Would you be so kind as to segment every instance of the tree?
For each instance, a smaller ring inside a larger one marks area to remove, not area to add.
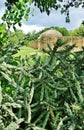
[[[17,43],[22,40],[25,36],[25,35],[22,30],[18,30],[18,29],[14,32],[10,32],[10,37],[8,38],[9,42],[9,43],[13,44]]]
[[[30,13],[30,6],[33,2],[35,6],[39,8],[41,12],[44,12],[45,11],[49,16],[51,9],[55,9],[56,10],[60,9],[60,11],[63,15],[64,13],[66,17],[66,22],[69,22],[70,21],[69,16],[69,8],[72,7],[78,8],[79,6],[83,8],[84,8],[84,1],[82,0],[70,0],[66,1],[60,0],[46,0],[48,1],[44,0],[22,0],[24,1],[20,0],[6,0],[5,4],[7,8],[6,13],[4,15],[3,20],[7,22],[9,28],[12,24],[14,28],[14,25],[18,23],[19,26],[21,26],[21,21],[23,17],[24,17],[27,21]]]
[[[37,0],[32,0],[32,3],[34,3],[34,5],[38,7],[42,13],[43,12],[46,11],[47,13],[48,14],[49,14],[51,9],[53,8],[57,10],[60,8],[61,8],[63,12],[65,12],[71,7],[76,7],[76,8],[80,6],[83,7],[84,7],[84,1],[82,0],[77,1],[79,0],[70,0],[66,1],[60,0],[46,0],[48,1],[44,0],[39,0],[41,1]],[[12,0],[7,0],[7,4],[8,4],[12,5],[17,3],[19,0],[14,0],[10,1]],[[29,2],[31,0],[24,0],[25,3]]]
[[[7,36],[6,38],[7,34],[6,25],[4,24],[0,24],[0,46],[1,48],[2,44],[6,44],[7,42],[6,43],[7,40]]]
[[[82,23],[81,26],[78,28],[72,31],[71,34],[73,36],[80,36],[84,37],[84,25]]]
[[[61,33],[62,33],[63,36],[69,36],[70,35],[68,30],[64,27],[63,28],[59,27],[52,27],[57,30]]]

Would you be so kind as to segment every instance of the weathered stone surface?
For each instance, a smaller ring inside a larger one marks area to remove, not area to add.
[[[54,44],[57,40],[58,38],[62,38],[63,37],[61,33],[60,32],[53,29],[47,31],[43,33],[42,33],[38,39],[32,43],[32,47],[40,49],[47,49],[48,47],[48,43],[53,49]]]
[[[66,37],[68,36],[64,37],[63,36],[63,40],[69,39],[68,40],[68,44],[71,45],[76,44],[76,47],[72,50],[77,51],[82,51],[83,50],[82,47],[84,47],[84,37],[76,37],[72,36],[74,37],[70,36]]]
[[[33,41],[31,47],[33,47],[33,48],[42,50],[43,49],[48,49],[48,43],[51,47],[52,48],[53,48],[55,43],[56,43],[57,39],[60,38],[64,40],[67,40],[68,38],[68,43],[69,45],[76,44],[76,48],[75,46],[74,51],[81,51],[82,50],[82,46],[84,46],[84,37],[78,37],[66,36],[62,36],[62,34],[60,32],[53,29],[49,30],[41,34],[39,38],[35,41]]]

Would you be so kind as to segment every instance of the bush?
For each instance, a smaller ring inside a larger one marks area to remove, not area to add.
[[[17,52],[17,51],[19,44],[15,45],[6,46],[2,46],[0,54],[0,83],[1,81],[0,88],[0,129],[3,130],[12,130],[10,129],[17,130],[63,130],[84,130],[84,52],[73,52],[71,51],[74,46],[67,46],[65,50],[61,51],[56,50],[65,42],[58,40],[54,47],[53,51],[51,49],[47,52],[49,56],[47,62],[41,62],[39,57],[38,59],[33,55],[32,57],[34,61],[34,65],[30,64],[29,60],[25,58],[25,59],[18,58],[14,59],[12,55]],[[25,64],[26,61],[26,66]]]
[[[72,31],[71,32],[71,36],[77,36],[84,37],[84,25],[81,24],[80,27]]]

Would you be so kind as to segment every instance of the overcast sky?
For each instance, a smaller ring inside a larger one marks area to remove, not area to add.
[[[75,9],[77,8],[71,8],[70,11],[70,23],[66,23],[65,20],[65,16],[60,14],[60,12],[58,11],[52,10],[50,15],[48,17],[46,13],[40,13],[39,9],[35,8],[37,7],[32,7],[34,8],[34,16],[30,16],[29,20],[27,21],[23,20],[23,24],[21,28],[25,33],[30,32],[34,30],[38,31],[46,27],[56,26],[61,27],[65,27],[70,30],[74,29],[80,26],[82,20],[84,20],[84,9],[79,8]],[[6,0],[0,0],[0,18],[3,14],[5,9],[4,2]],[[0,21],[1,23],[1,18]]]

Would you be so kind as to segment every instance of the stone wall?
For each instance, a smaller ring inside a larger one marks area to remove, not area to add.
[[[73,37],[67,36],[69,37],[63,37],[63,41],[64,40],[68,39],[68,44],[71,45],[76,44],[76,48],[75,46],[74,51],[78,51],[82,50],[82,47],[84,47],[84,37]]]
[[[47,47],[48,43],[51,47],[52,49],[54,45],[58,38],[56,37],[47,37],[49,38],[45,37],[43,39],[41,38],[42,39],[37,39],[37,40],[32,42],[31,47],[33,47],[33,48],[42,50],[43,49],[48,49],[48,45]],[[76,44],[76,48],[75,46],[74,51],[81,51],[82,49],[82,45],[84,48],[84,37],[76,37],[68,36],[64,36],[66,37],[61,37],[61,39],[66,40],[68,40],[68,43],[69,45]]]

